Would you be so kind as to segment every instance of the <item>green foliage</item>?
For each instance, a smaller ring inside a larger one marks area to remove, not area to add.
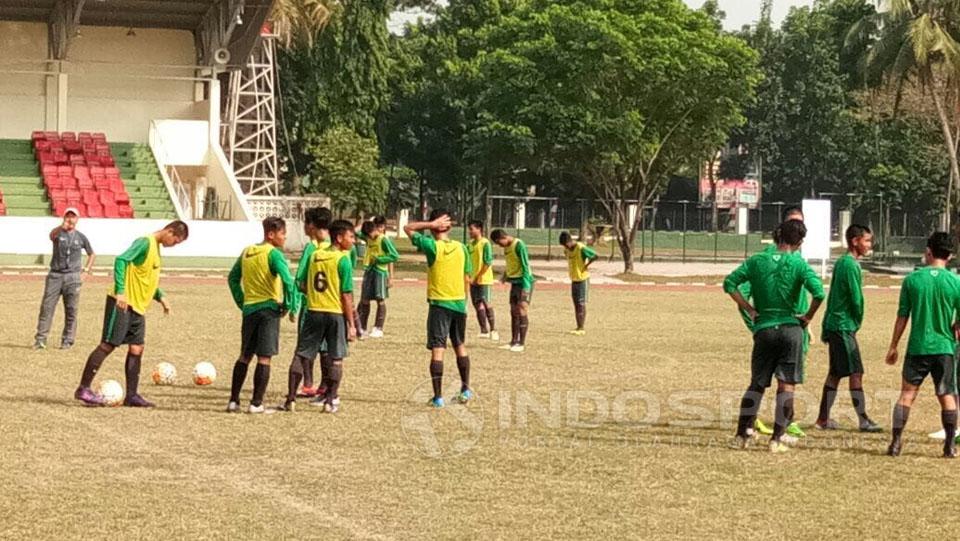
[[[371,138],[362,137],[350,128],[339,126],[328,130],[308,143],[305,148],[313,158],[310,177],[312,181],[309,187],[330,197],[334,209],[342,213],[348,211],[358,216],[384,211],[388,190],[387,174],[378,166],[379,151],[376,141]]]

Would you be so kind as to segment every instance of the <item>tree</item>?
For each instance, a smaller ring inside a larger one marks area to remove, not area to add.
[[[957,156],[957,137],[953,134],[957,123],[955,115],[960,81],[960,44],[956,41],[960,32],[960,3],[953,0],[889,0],[889,11],[868,14],[850,29],[850,41],[869,41],[869,47],[862,63],[865,73],[864,79],[869,82],[879,80],[899,88],[914,82],[923,88],[934,106],[939,120],[944,154],[950,165],[950,176],[941,227],[949,227],[951,206],[960,188],[960,167]]]
[[[287,48],[295,46],[302,47],[312,47],[317,35],[330,21],[333,16],[341,7],[341,2],[337,0],[276,0],[271,15],[274,30],[280,38],[280,42]]]
[[[530,148],[530,153],[511,156],[514,166],[561,178],[595,194],[612,218],[626,272],[633,269],[633,246],[642,212],[630,221],[630,200],[646,204],[661,191],[669,175],[685,165],[695,165],[721,144],[731,128],[743,120],[741,113],[759,79],[755,54],[743,41],[719,32],[711,19],[684,6],[679,0],[534,0],[511,16],[479,33],[487,40],[486,54],[478,55],[473,65],[483,84],[476,107],[482,112],[470,132],[508,133],[513,140],[511,148]]]
[[[364,138],[349,128],[338,126],[328,130],[310,142],[307,147],[314,160],[311,166],[309,187],[323,192],[331,198],[333,208],[342,214],[348,210],[356,217],[384,211],[389,187],[386,174],[379,166],[379,151],[376,141],[371,138]]]

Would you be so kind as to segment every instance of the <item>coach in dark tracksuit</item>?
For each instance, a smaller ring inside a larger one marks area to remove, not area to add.
[[[45,287],[34,345],[34,349],[46,349],[46,343],[58,302],[63,298],[65,313],[63,334],[61,340],[61,349],[68,349],[74,344],[77,325],[77,315],[81,282],[81,272],[89,273],[95,260],[95,255],[86,236],[76,229],[79,212],[73,208],[67,208],[63,216],[63,223],[51,231],[50,238],[53,244],[53,251],[48,275],[46,279]],[[88,256],[85,270],[81,265],[82,251],[86,251]]]

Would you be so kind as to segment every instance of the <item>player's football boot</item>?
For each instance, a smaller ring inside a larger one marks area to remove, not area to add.
[[[509,343],[511,344],[506,344],[499,346],[499,349],[504,350],[510,350],[517,344]]]
[[[369,336],[371,338],[382,338],[384,337],[384,333],[382,329],[379,328],[375,328],[370,331]]]
[[[227,409],[226,408],[227,413],[237,413],[240,411],[240,407],[239,403],[232,401],[231,400],[228,404]]]
[[[775,440],[771,440],[769,444],[769,449],[771,453],[778,454],[785,453],[789,451],[789,447],[781,441]]]
[[[277,406],[276,410],[279,412],[287,412],[291,413],[295,412],[296,408],[296,402],[291,400],[287,400],[281,404]]]
[[[895,438],[888,447],[887,452],[887,456],[896,457],[901,455],[902,442],[900,438]]]
[[[944,441],[943,456],[945,458],[956,458],[958,455],[957,446],[955,438],[948,439]]]
[[[883,432],[882,427],[869,418],[861,420],[859,427],[860,432],[869,433],[879,433]]]
[[[934,432],[930,433],[928,436],[929,438],[939,440],[943,440],[946,438],[946,434],[945,430],[941,429],[941,430]]]
[[[248,413],[253,414],[262,414],[266,412],[266,408],[262,405],[256,406],[252,404],[251,403],[248,409]]]
[[[302,398],[312,398],[318,395],[320,387],[307,386],[305,384],[297,395],[297,397]]]
[[[145,399],[137,393],[124,399],[123,404],[125,407],[148,408],[152,408],[156,405]]]
[[[37,340],[34,344],[33,347],[34,350],[44,350],[48,347],[47,346],[45,342],[41,340]]]
[[[773,430],[766,425],[759,419],[755,419],[754,427],[757,433],[761,435],[773,435]]]
[[[828,419],[827,421],[822,423],[818,420],[814,425],[814,427],[819,430],[838,430],[840,427],[839,423],[833,419]]]
[[[494,330],[493,329],[490,333],[490,340],[494,342],[499,342],[500,340],[500,336],[498,331]]]
[[[328,399],[324,405],[324,412],[329,413],[338,413],[341,402],[339,398],[332,398]]]
[[[786,431],[787,434],[793,436],[797,438],[802,438],[807,437],[805,433],[798,424],[794,422],[787,426]]]
[[[490,337],[490,333],[488,332],[482,332],[477,335],[478,340],[479,339],[489,339]]]
[[[510,351],[516,353],[521,353],[525,351],[525,346],[520,344],[516,344],[510,347]]]
[[[442,397],[433,397],[428,401],[428,405],[433,408],[439,409],[444,407],[444,401]]]
[[[579,336],[585,336],[586,333],[584,329],[575,329],[575,330],[568,331],[570,335]]]
[[[753,439],[750,435],[742,436],[744,435],[737,435],[733,440],[730,445],[731,448],[736,449],[744,450],[750,447]]]
[[[81,387],[76,388],[75,395],[75,399],[79,400],[88,406],[95,407],[105,406],[103,398],[101,397],[88,387]]]
[[[462,404],[466,403],[470,401],[474,398],[474,394],[471,389],[467,389],[461,391],[456,397],[456,401]]]

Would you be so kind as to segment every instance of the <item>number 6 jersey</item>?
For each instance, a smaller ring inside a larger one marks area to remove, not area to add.
[[[317,312],[342,313],[343,308],[341,300],[341,293],[352,293],[353,279],[353,267],[349,252],[342,251],[335,247],[331,247],[327,250],[317,249],[311,256],[307,278],[307,310]]]

